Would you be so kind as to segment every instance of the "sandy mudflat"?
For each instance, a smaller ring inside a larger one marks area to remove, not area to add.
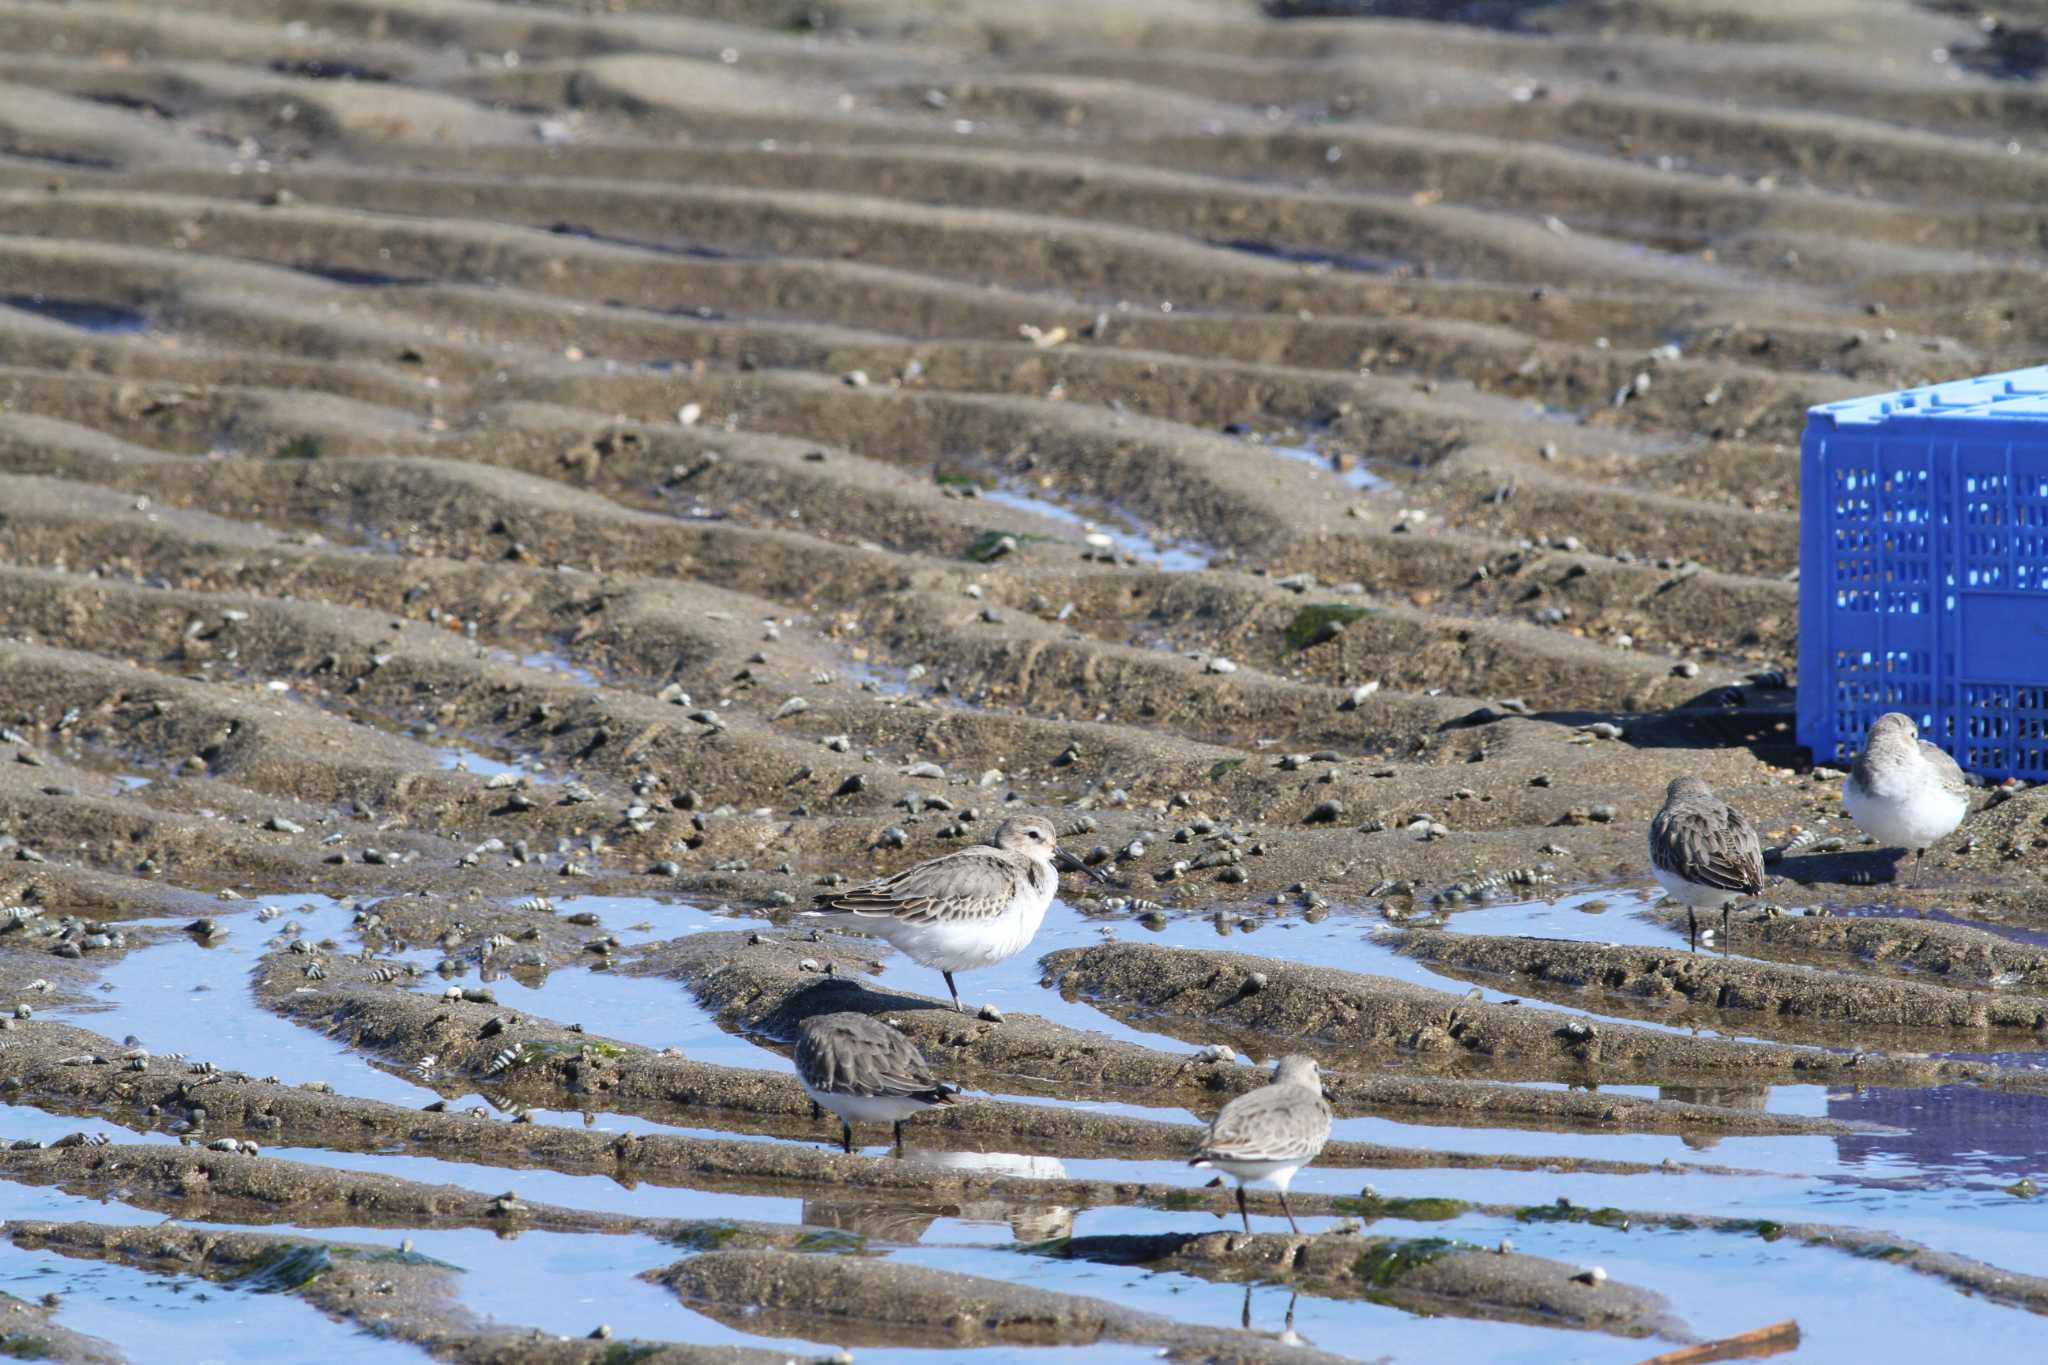
[[[2047,10],[1873,0],[1251,4],[380,0],[0,1],[0,904],[38,912],[0,929],[0,1137],[48,1144],[80,1121],[116,1145],[4,1153],[11,1328],[68,1360],[229,1349],[301,1332],[310,1358],[805,1360],[844,1346],[877,1360],[1583,1359],[1617,1364],[1798,1315],[1815,1359],[2028,1338],[2048,1300],[2029,1185],[2048,1137],[2046,801],[2001,791],[1906,886],[1793,742],[1799,431],[1809,403],[2039,362]],[[867,939],[814,939],[792,914],[822,888],[959,846],[1013,813],[1045,814],[1117,884],[1073,879],[1032,954],[961,985],[1001,1021],[939,1009],[939,980]],[[778,1056],[802,1016],[839,1007],[883,1013],[983,1099],[911,1125],[924,1161],[841,1155]],[[1305,1246],[1262,1195],[1251,1240],[1177,1158],[1215,1107],[1290,1046],[1323,1060],[1341,1139],[1296,1192]],[[1677,920],[1651,915],[1643,829],[1674,775],[1702,774],[1787,852],[1725,958],[1690,955]],[[260,1320],[211,1317],[169,1288],[181,1274],[294,1290]],[[1713,1276],[1785,1280],[1790,1288],[1702,1302]],[[1906,1335],[1872,1338],[1868,1296],[1895,1295]],[[162,1213],[191,1223],[162,1238],[122,1230]]]

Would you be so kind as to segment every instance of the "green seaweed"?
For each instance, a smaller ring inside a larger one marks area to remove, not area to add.
[[[805,1231],[798,1235],[791,1245],[793,1251],[806,1253],[858,1253],[865,1250],[865,1239],[859,1235],[832,1229]]]
[[[1168,1192],[1155,1203],[1157,1208],[1172,1211],[1184,1211],[1202,1208],[1208,1206],[1208,1201],[1198,1191],[1177,1189]]]
[[[232,1277],[233,1281],[252,1292],[261,1293],[294,1292],[307,1286],[333,1267],[333,1258],[328,1247],[321,1244],[299,1244],[274,1250],[265,1254],[244,1270]]]
[[[1356,1197],[1342,1196],[1332,1202],[1338,1211],[1370,1220],[1388,1218],[1418,1221],[1443,1221],[1463,1216],[1471,1208],[1465,1201],[1443,1197],[1402,1197],[1386,1198],[1376,1195],[1364,1195]]]
[[[1571,1204],[1558,1203],[1525,1207],[1514,1214],[1518,1221],[1529,1223],[1544,1222],[1584,1223],[1596,1226],[1626,1230],[1631,1226],[1631,1220],[1624,1211],[1614,1208],[1591,1209]]]
[[[703,1222],[687,1226],[675,1234],[670,1240],[676,1245],[695,1251],[708,1251],[720,1249],[735,1240],[740,1234],[740,1228],[735,1224],[723,1220]]]
[[[1306,649],[1318,642],[1318,634],[1331,622],[1345,626],[1370,614],[1367,608],[1346,604],[1325,603],[1306,606],[1298,610],[1286,631],[1286,639],[1289,646],[1297,651]]]
[[[1354,1264],[1354,1274],[1358,1279],[1381,1289],[1391,1288],[1412,1271],[1447,1255],[1476,1249],[1469,1244],[1451,1238],[1429,1237],[1383,1243],[1363,1251]]]
[[[57,1354],[54,1346],[48,1339],[31,1336],[9,1336],[0,1339],[0,1358],[22,1360],[42,1360],[54,1358]]]
[[[282,460],[311,460],[319,458],[322,452],[322,442],[319,437],[308,434],[301,434],[286,441],[278,448],[275,458]]]
[[[1234,758],[1220,760],[1213,764],[1209,772],[1210,781],[1219,781],[1229,773],[1242,765],[1246,760],[1242,758]]]
[[[633,1365],[637,1362],[651,1358],[659,1353],[662,1348],[651,1344],[627,1342],[615,1342],[610,1344],[600,1358],[600,1365]]]
[[[1861,1258],[1895,1262],[1910,1258],[1914,1253],[1912,1248],[1893,1245],[1858,1248],[1851,1253]]]
[[[957,467],[942,467],[934,472],[934,483],[942,487],[983,489],[993,487],[994,481],[985,476],[972,471]]]
[[[1034,543],[1055,543],[1056,537],[990,529],[982,532],[971,542],[965,553],[968,559],[982,563],[992,562],[1002,554],[1001,543],[1006,538],[1011,540],[1018,546]]]
[[[1716,1230],[1733,1233],[1747,1233],[1756,1235],[1767,1241],[1775,1241],[1784,1234],[1783,1224],[1767,1219],[1734,1219],[1718,1225]]]
[[[2006,1192],[2018,1198],[2029,1199],[2039,1196],[2040,1188],[2036,1182],[2030,1178],[2023,1177],[2011,1185],[2005,1187]]]
[[[399,1249],[369,1250],[347,1247],[329,1247],[328,1252],[333,1260],[354,1262],[364,1264],[398,1264],[412,1266],[425,1266],[453,1271],[463,1271],[463,1267],[411,1250]]]

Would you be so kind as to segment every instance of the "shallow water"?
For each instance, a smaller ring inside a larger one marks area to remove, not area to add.
[[[444,769],[467,772],[485,778],[504,776],[522,777],[537,783],[555,782],[561,780],[558,775],[549,772],[541,765],[530,765],[525,759],[492,757],[466,745],[456,744],[435,745],[436,759]]]
[[[1111,540],[1114,549],[1161,570],[1172,572],[1188,572],[1207,568],[1214,554],[1191,542],[1167,542],[1151,538],[1113,514],[1086,516],[1057,501],[1026,492],[1003,488],[982,490],[978,495],[981,499],[1074,526],[1086,532],[1098,532]]]
[[[1372,470],[1364,458],[1354,457],[1341,469],[1332,456],[1321,448],[1320,437],[1310,432],[1292,443],[1269,440],[1261,444],[1266,451],[1295,461],[1308,464],[1332,474],[1356,489],[1369,491],[1392,488],[1390,481]]]
[[[2008,1192],[2019,1176],[2048,1174],[2035,1134],[2048,1125],[2048,1098],[1954,1088],[1932,1091],[1763,1086],[1665,1095],[1885,1125],[1849,1136],[1711,1138],[1463,1127],[1375,1117],[1340,1119],[1336,1137],[1465,1152],[1719,1163],[1749,1173],[1620,1175],[1441,1169],[1305,1169],[1294,1188],[1329,1194],[1429,1195],[1491,1204],[1548,1205],[1562,1195],[1583,1206],[1850,1224],[2031,1272],[2048,1274],[2048,1209]],[[1070,1234],[1229,1228],[1237,1221],[1224,1189],[1188,1210],[969,1204],[944,1217],[908,1212],[872,1194],[841,1201],[715,1192],[405,1155],[269,1147],[270,1155],[329,1168],[368,1171],[565,1206],[686,1219],[713,1217],[848,1227],[899,1259],[1100,1296],[1182,1320],[1236,1326],[1247,1291],[1186,1276],[1039,1258],[1023,1269],[1011,1244]],[[1921,1276],[1827,1250],[1725,1234],[1557,1225],[1471,1213],[1448,1222],[1378,1221],[1373,1233],[1515,1241],[1521,1250],[1604,1267],[1616,1278],[1665,1291],[1690,1329],[1713,1336],[1796,1315],[1818,1359],[1910,1341],[1931,1346],[1961,1330],[1991,1344],[2028,1340],[2039,1324]],[[302,894],[223,907],[230,936],[209,948],[180,933],[105,964],[106,990],[65,1014],[88,1028],[243,1070],[418,1106],[436,1094],[252,1003],[246,984],[257,955],[287,925],[354,950],[353,906]],[[410,1235],[418,1250],[466,1268],[459,1297],[480,1314],[568,1336],[608,1323],[616,1335],[775,1346],[812,1355],[832,1345],[697,1313],[639,1275],[687,1253],[643,1237],[358,1229],[308,1234],[382,1243]],[[1174,915],[1156,932],[1128,920],[1084,916],[1058,903],[1029,953],[960,978],[965,997],[1167,1050],[1194,1050],[1043,987],[1038,955],[1113,938],[1236,951],[1382,974],[1462,993],[1466,987],[1394,952],[1379,913],[1338,906],[1314,922],[1295,911]],[[287,1331],[320,1343],[324,1359],[385,1359],[390,1350],[282,1296],[254,1297],[50,1256],[7,1252],[0,1269],[33,1283],[76,1287],[95,1307],[62,1318],[68,1326],[132,1343],[157,1304],[178,1310],[170,1331]],[[784,1069],[776,1051],[723,1030],[678,981],[560,965],[531,985],[493,971],[487,979],[502,1003],[607,1036],[724,1065]],[[1294,1328],[1311,1343],[1403,1359],[1580,1360],[1626,1365],[1651,1353],[1643,1342],[1409,1313],[1380,1303],[1299,1298]],[[1679,947],[1639,892],[1606,890],[1462,907],[1446,921],[1450,930]],[[922,1165],[1204,1188],[1211,1175],[1178,1161],[923,1150],[913,1128],[903,1158],[875,1140],[863,1152]],[[763,915],[626,897],[556,897],[558,914],[587,910],[630,946],[701,932],[772,925]],[[154,1221],[154,1214],[44,1188],[0,1187],[0,1216]],[[107,1132],[118,1141],[171,1140],[15,1106],[0,1108],[0,1138],[49,1141],[72,1131]],[[610,1113],[539,1109],[534,1123],[729,1138],[749,1136]],[[975,1359],[1033,1361],[1157,1358],[1149,1348],[975,1351]],[[926,995],[941,991],[938,975],[884,948],[881,981]],[[1912,1326],[1877,1338],[1850,1292],[1912,1306]],[[1253,1327],[1277,1332],[1290,1295],[1279,1286],[1251,1288]],[[1070,1100],[1075,1107],[1183,1122],[1207,1117],[1179,1109]],[[862,1348],[861,1360],[935,1362],[957,1352]],[[415,988],[430,993],[487,980],[473,963],[459,976],[422,975]],[[811,1136],[754,1138],[831,1147],[830,1123]],[[267,924],[246,912],[266,903],[285,912]],[[430,967],[441,955],[420,948],[403,956]],[[1283,1218],[1258,1215],[1255,1226],[1279,1231]]]
[[[417,1364],[423,1358],[414,1347],[380,1339],[329,1318],[289,1293],[257,1293],[188,1276],[162,1276],[99,1261],[69,1258],[53,1252],[22,1250],[0,1239],[0,1289],[31,1301],[53,1292],[63,1297],[54,1319],[60,1326],[114,1343],[133,1361],[228,1362],[274,1365],[281,1359]],[[124,1218],[119,1206],[68,1207],[63,1215],[103,1222],[158,1222],[158,1218]]]
[[[59,298],[40,294],[0,295],[0,305],[38,315],[84,331],[102,335],[119,335],[137,333],[149,329],[148,319],[139,311],[89,301]]]

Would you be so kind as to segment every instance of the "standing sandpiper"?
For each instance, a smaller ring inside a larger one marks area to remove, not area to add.
[[[1903,713],[1892,712],[1879,716],[1868,730],[1864,744],[1843,787],[1843,803],[1857,825],[1883,845],[1913,850],[1915,881],[1926,848],[1957,829],[1969,811],[1968,790],[1962,769],[1945,750],[1919,738],[1916,724]]]
[[[903,1149],[903,1120],[934,1106],[952,1104],[959,1090],[937,1081],[917,1046],[894,1029],[870,1016],[852,1011],[810,1017],[801,1024],[794,1059],[800,1082],[816,1108],[829,1109],[841,1119],[843,1146],[847,1154],[854,1152],[852,1122],[891,1123],[897,1152]]]
[[[1190,1166],[1216,1169],[1237,1178],[1237,1203],[1246,1233],[1251,1233],[1243,1186],[1250,1181],[1268,1181],[1275,1186],[1292,1230],[1300,1234],[1286,1197],[1291,1178],[1321,1152],[1331,1132],[1332,1112],[1322,1090],[1316,1062],[1306,1057],[1292,1054],[1279,1060],[1270,1084],[1232,1099],[1216,1116]]]
[[[1741,814],[1719,799],[1701,779],[1683,776],[1669,783],[1665,804],[1649,825],[1649,850],[1654,878],[1673,900],[1687,908],[1690,937],[1695,950],[1698,942],[1697,908],[1721,907],[1723,945],[1728,940],[1729,904],[1744,895],[1760,895],[1764,888],[1763,860],[1759,835]]]
[[[810,915],[838,920],[841,927],[879,935],[921,964],[941,970],[957,1010],[966,1013],[953,979],[954,972],[997,964],[1022,950],[1035,935],[1058,889],[1056,833],[1050,823],[1040,818],[1010,818],[999,824],[988,845],[959,849],[849,890],[817,896]]]

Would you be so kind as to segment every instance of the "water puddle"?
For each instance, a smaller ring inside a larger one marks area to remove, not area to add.
[[[603,684],[595,672],[570,660],[555,651],[536,651],[520,655],[513,655],[506,651],[492,650],[493,654],[527,667],[561,675],[580,686],[588,688],[598,688]]]
[[[1109,548],[1166,572],[1188,572],[1206,569],[1213,555],[1191,542],[1168,542],[1151,539],[1114,516],[1086,517],[1064,505],[1033,494],[1004,488],[983,489],[979,495],[982,500],[1039,516],[1105,538]]]
[[[1257,239],[1230,239],[1209,243],[1229,250],[1281,262],[1380,275],[1413,273],[1413,264],[1396,258],[1373,256],[1315,248],[1293,247]]]
[[[1392,488],[1390,481],[1373,471],[1362,457],[1335,454],[1322,448],[1323,437],[1317,433],[1307,433],[1294,443],[1283,443],[1279,438],[1253,442],[1271,453],[1324,470],[1335,475],[1354,488],[1365,491]]]
[[[1308,1168],[1295,1183],[1304,1192],[1429,1196],[1538,1207],[1564,1196],[1583,1206],[1848,1223],[2031,1273],[2048,1273],[2042,1207],[2009,1191],[2022,1176],[2047,1177],[2048,1097],[1953,1088],[1925,1091],[1796,1086],[1701,1089],[1630,1086],[1617,1091],[1886,1125],[1847,1136],[1690,1137],[1457,1127],[1369,1116],[1338,1120],[1337,1138],[1472,1152],[1728,1164],[1754,1174],[1615,1175],[1490,1170]],[[1211,1230],[1236,1223],[1224,1190],[1189,1210],[1087,1209],[981,1200],[939,1217],[878,1196],[799,1198],[689,1189],[400,1154],[273,1147],[276,1157],[593,1210],[684,1219],[715,1217],[844,1227],[890,1245],[899,1259],[1112,1299],[1186,1320],[1236,1326],[1248,1291],[1183,1276],[1043,1258],[1020,1271],[1011,1243],[1078,1234]],[[1849,1291],[1913,1305],[1913,1333],[2015,1344],[2038,1324],[1889,1265],[1749,1236],[1533,1223],[1468,1214],[1448,1222],[1381,1220],[1375,1233],[1514,1240],[1522,1250],[1591,1265],[1668,1294],[1689,1327],[1713,1336],[1789,1316],[1839,1352],[1879,1348]],[[290,920],[309,938],[354,948],[353,909],[325,896],[262,897],[284,912],[271,922],[228,912],[229,937],[208,948],[181,934],[107,964],[108,991],[68,1013],[83,1026],[246,1071],[416,1106],[434,1095],[319,1034],[255,1007],[247,982],[256,958]],[[701,1314],[636,1276],[688,1253],[643,1237],[340,1229],[308,1234],[385,1244],[410,1235],[419,1251],[465,1268],[460,1300],[482,1315],[578,1338],[604,1322],[618,1335],[821,1350],[781,1321],[755,1332],[745,1316]],[[1160,929],[1078,913],[1061,901],[1027,954],[959,978],[966,998],[1173,1052],[1193,1048],[1047,990],[1036,961],[1042,953],[1116,938],[1245,952],[1465,989],[1393,951],[1378,913],[1337,907],[1315,921],[1291,912],[1171,914]],[[420,991],[487,982],[503,1004],[604,1035],[722,1065],[782,1070],[780,1055],[721,1028],[679,982],[568,965],[524,981],[468,964],[459,977],[423,976]],[[29,1284],[28,1297],[69,1285],[95,1305],[65,1325],[124,1342],[164,1304],[185,1312],[164,1330],[215,1331],[227,1343],[288,1329],[338,1361],[377,1344],[280,1295],[254,1307],[235,1291],[41,1255],[4,1252],[0,1274]],[[1520,1360],[1639,1361],[1645,1344],[1403,1311],[1367,1301],[1299,1299],[1294,1330],[1327,1348],[1367,1340],[1373,1356]],[[1463,907],[1447,917],[1452,930],[1677,947],[1638,892],[1607,890]],[[1200,1191],[1211,1175],[1175,1161],[923,1149],[912,1126],[904,1161],[936,1169],[971,1169],[1019,1177],[1143,1181]],[[558,899],[557,914],[590,911],[629,947],[694,933],[769,925],[765,915],[624,896]],[[143,1221],[138,1211],[34,1187],[5,1186],[0,1216]],[[536,1110],[533,1122],[611,1131],[747,1137],[602,1112]],[[12,1106],[0,1109],[0,1137],[46,1140],[104,1125]],[[884,949],[881,984],[937,995],[939,975]],[[1206,1117],[1178,1109],[1019,1097],[1022,1101],[1180,1122]],[[1277,1332],[1289,1302],[1284,1287],[1250,1289],[1254,1328]],[[862,1361],[939,1362],[958,1351],[862,1348]],[[1047,1362],[1070,1351],[975,1351],[975,1359]],[[755,1138],[831,1146],[829,1123],[812,1136]],[[431,968],[441,954],[418,948],[406,956]],[[877,1133],[863,1150],[891,1160]],[[1088,1365],[1124,1351],[1089,1350]],[[784,914],[780,934],[806,927]],[[114,1131],[118,1141],[167,1141]]]
[[[475,748],[459,744],[443,744],[434,746],[438,763],[443,769],[466,772],[485,778],[509,776],[527,779],[535,783],[550,783],[562,781],[559,776],[546,770],[543,762],[531,762],[517,758],[496,758],[483,753]]]
[[[295,895],[258,898],[254,905],[274,905],[285,912],[267,925],[249,913],[223,917],[229,935],[209,946],[183,933],[105,964],[101,984],[87,1003],[52,1013],[119,1042],[132,1035],[160,1059],[173,1052],[255,1076],[276,1075],[289,1084],[323,1080],[344,1093],[417,1107],[433,1094],[383,1070],[339,1042],[257,1006],[251,997],[250,974],[272,937],[292,921],[301,924],[306,939],[354,945],[353,911],[326,896]]]
[[[23,1250],[0,1240],[0,1289],[32,1302],[51,1292],[63,1298],[54,1320],[67,1329],[105,1340],[133,1361],[246,1362],[250,1365],[276,1365],[284,1342],[298,1358],[340,1363],[375,1362],[414,1365],[422,1358],[416,1347],[383,1339],[327,1317],[292,1294],[256,1292],[191,1276],[160,1275],[106,1262],[68,1257],[52,1252]],[[138,1216],[123,1208],[70,1200],[67,1215],[102,1222],[156,1224],[156,1215]]]
[[[659,977],[639,976],[578,966],[557,966],[532,986],[505,973],[474,966],[461,975],[447,976],[431,971],[417,979],[416,990],[437,997],[451,985],[488,986],[500,1004],[565,1024],[580,1023],[588,1033],[653,1049],[680,1047],[691,1060],[732,1067],[755,1068],[783,1066],[780,1057],[721,1029],[682,984]],[[440,960],[436,953],[404,955],[429,967]],[[593,937],[605,931],[593,926]]]
[[[2048,932],[2002,925],[1981,920],[1965,918],[1942,910],[1923,910],[1901,906],[1863,905],[1836,909],[1834,913],[1843,917],[1921,920],[1977,930],[2031,947],[2048,949]]]
[[[124,335],[145,332],[150,324],[140,311],[80,300],[56,298],[37,293],[0,296],[0,305],[34,314],[88,332],[101,335]]]

